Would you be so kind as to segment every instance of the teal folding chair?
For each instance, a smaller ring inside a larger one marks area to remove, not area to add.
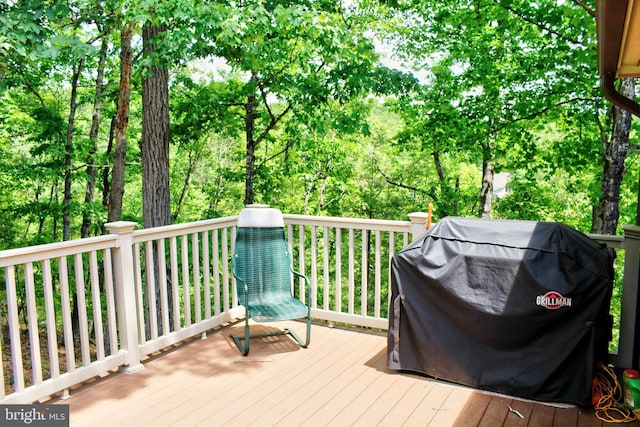
[[[238,300],[246,309],[244,336],[231,335],[242,354],[248,355],[250,347],[250,338],[290,334],[301,346],[306,348],[310,342],[311,319],[310,308],[292,295],[293,277],[304,279],[307,292],[307,301],[311,301],[311,290],[309,278],[293,269],[292,260],[285,237],[284,223],[282,213],[276,209],[265,207],[247,207],[240,212],[232,261],[233,273],[236,281]],[[306,318],[306,338],[304,342],[291,328],[269,333],[250,335],[249,319],[251,318],[258,322],[268,322]]]

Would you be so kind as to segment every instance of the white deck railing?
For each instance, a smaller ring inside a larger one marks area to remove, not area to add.
[[[102,373],[118,368],[130,373],[140,370],[145,356],[243,316],[243,308],[238,305],[229,259],[232,253],[237,216],[135,231],[136,223],[122,222],[106,224],[111,234],[99,237],[4,251],[0,251],[0,280],[6,287],[0,294],[0,315],[3,331],[0,342],[3,357],[0,376],[4,385],[0,394],[0,403],[29,403],[68,389]],[[310,277],[312,285],[312,315],[316,319],[382,329],[387,328],[389,266],[392,255],[425,230],[427,214],[410,214],[410,221],[388,221],[294,215],[285,215],[288,240],[294,256],[294,267]],[[635,344],[638,271],[640,255],[640,228],[628,225],[623,236],[593,236],[624,252],[625,260],[619,351],[614,360],[621,366],[631,366],[638,362]],[[304,292],[296,285],[295,293],[304,299]]]

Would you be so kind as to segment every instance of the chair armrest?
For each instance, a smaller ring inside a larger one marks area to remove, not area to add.
[[[295,270],[292,269],[294,268],[290,268],[290,271],[297,277],[303,278],[305,281],[308,287],[310,287],[310,279],[305,275]]]
[[[244,290],[244,301],[243,305],[248,309],[248,286],[246,282],[238,275],[236,273],[235,268],[232,268],[232,274],[233,276],[236,280],[238,282],[243,286]]]
[[[290,266],[290,270],[294,275],[294,276],[303,278],[305,280],[307,292],[307,306],[309,310],[309,314],[310,313],[311,301],[311,297],[312,293],[311,290],[310,279],[305,275],[295,270],[291,267]]]

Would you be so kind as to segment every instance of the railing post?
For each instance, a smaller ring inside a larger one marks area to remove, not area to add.
[[[423,212],[415,212],[408,214],[408,216],[411,222],[411,228],[412,240],[414,240],[425,232],[427,228],[428,221],[429,215]]]
[[[617,366],[621,368],[637,368],[639,363],[638,356],[638,341],[636,343],[638,327],[638,294],[640,266],[640,227],[635,225],[622,225],[625,237],[624,247],[625,249],[624,272],[621,299],[620,332],[618,349]]]
[[[136,310],[136,303],[132,247],[133,241],[132,232],[137,223],[125,221],[120,221],[104,224],[110,233],[119,235],[119,245],[113,249],[114,280],[115,284],[117,317],[119,328],[121,346],[126,352],[125,362],[128,366],[122,371],[132,374],[142,369],[138,339],[138,330]]]

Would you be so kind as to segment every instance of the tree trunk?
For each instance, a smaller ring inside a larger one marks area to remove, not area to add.
[[[111,173],[110,168],[103,168],[101,173],[102,189],[102,205],[108,212],[110,203],[109,202],[111,187],[110,177]],[[117,124],[117,114],[113,116],[110,122],[110,126],[107,147],[105,151],[105,158],[110,158],[114,148],[114,143]],[[107,231],[103,224],[101,224],[101,234],[106,234]]]
[[[111,180],[108,203],[108,222],[120,221],[122,214],[122,200],[124,192],[124,181],[127,144],[126,130],[128,125],[130,97],[130,84],[132,61],[131,39],[133,34],[134,24],[127,26],[121,30],[120,77],[119,97],[116,118],[115,146],[113,157],[113,163]]]
[[[141,147],[142,169],[143,215],[144,228],[149,228],[171,224],[169,174],[169,109],[168,72],[167,68],[155,64],[150,67],[142,81],[142,136]],[[171,325],[163,325],[163,309],[161,303],[161,291],[163,287],[167,290],[168,300],[172,300],[170,283],[160,283],[159,278],[160,261],[158,257],[158,244],[165,244],[162,240],[153,244],[153,265],[146,265],[146,281],[151,277],[151,269],[153,269],[155,279],[156,307],[156,320],[159,332],[163,330],[163,326],[171,329]],[[145,56],[155,52],[155,40],[166,28],[147,25],[143,29],[143,48]],[[173,318],[170,307],[167,314],[169,319]],[[167,271],[167,277],[171,277],[171,272]],[[173,325],[174,330],[180,325]],[[166,263],[166,269],[171,268]]]
[[[245,189],[245,197],[244,204],[247,205],[253,204],[254,200],[253,183],[255,163],[255,151],[256,143],[254,135],[254,129],[256,117],[256,96],[252,93],[248,98],[245,107],[245,123],[246,145],[246,166]]]
[[[142,99],[143,103],[142,118],[142,139],[141,146],[143,189],[143,219],[145,228],[171,224],[169,185],[169,122],[168,69],[158,66],[152,66],[149,71],[151,74],[143,78],[142,85]],[[155,39],[164,29],[154,26],[145,26],[143,30],[143,40],[145,53],[155,52]]]
[[[256,110],[259,102],[256,95],[256,90],[261,87],[258,75],[253,72],[249,84],[254,87],[245,104],[245,123],[246,145],[246,167],[245,190],[245,206],[254,203],[254,188],[253,190],[255,167],[255,149],[268,135],[275,127],[288,113],[292,108],[292,104],[287,104],[285,108],[278,114],[274,113],[269,104],[265,92],[261,90],[261,102],[269,116],[269,120],[265,127],[261,131],[257,132],[255,127],[257,116]]]
[[[195,150],[188,153],[187,154],[189,158],[189,163],[183,183],[182,189],[175,205],[175,209],[171,217],[172,224],[173,222],[174,224],[177,220],[181,211],[183,204],[189,192],[189,188],[191,183],[192,176],[197,167],[200,156],[200,150]]]
[[[494,175],[493,168],[493,163],[489,160],[484,159],[483,162],[482,188],[481,191],[480,200],[481,204],[479,213],[481,218],[490,218],[491,216],[492,201],[493,195],[493,179]]]
[[[456,216],[459,214],[459,202],[457,197],[453,197],[454,202],[451,209],[453,209],[452,214]],[[455,182],[454,191],[455,195],[460,193],[460,178],[461,177],[457,176]]]
[[[591,232],[595,233],[616,235],[619,218],[620,187],[625,171],[625,161],[629,147],[629,137],[631,122],[631,113],[614,105],[611,113],[612,129],[610,138],[601,126],[601,133],[604,149],[604,168],[601,188],[602,188],[599,206],[594,211],[594,215]],[[633,78],[621,79],[620,91],[625,97],[634,98],[635,82]]]
[[[53,205],[57,205],[59,202],[58,195],[59,197],[59,183],[57,178],[55,178],[51,186],[49,197],[49,208],[51,209]],[[52,234],[54,241],[57,240],[58,226],[58,216],[54,214],[52,224]],[[38,234],[42,234],[44,231],[44,227],[46,218],[45,214],[41,213],[40,216],[39,229]]]
[[[434,159],[434,162],[439,179],[439,180],[441,184],[445,182],[445,177],[439,155],[439,151],[436,150],[431,153]]]
[[[73,144],[73,130],[75,123],[75,117],[77,106],[77,88],[84,61],[80,60],[77,66],[74,67],[71,90],[70,107],[65,146],[65,168],[64,185],[63,208],[63,240],[66,241],[70,239],[70,226],[71,222],[70,207],[71,197],[72,199],[71,188],[72,156]],[[73,304],[71,316],[72,318],[72,328],[74,332],[74,337],[79,339],[79,317],[77,295],[75,292],[73,298]]]
[[[440,189],[440,198],[441,202],[438,207],[441,216],[456,215],[458,211],[458,204],[457,197],[449,197],[447,196],[457,194],[459,189],[459,178],[456,178],[455,187],[451,189],[445,175],[438,150],[436,149],[431,153],[434,160],[435,167],[438,177]]]
[[[108,51],[108,44],[106,38],[103,38],[97,72],[95,92],[94,108],[89,136],[90,146],[87,158],[87,171],[86,169],[87,179],[85,193],[83,215],[81,230],[81,238],[90,236],[90,229],[92,222],[92,218],[94,195],[96,183],[97,168],[95,164],[95,154],[97,150],[97,141],[102,109],[102,101],[104,81],[104,74],[107,51]]]
[[[79,78],[82,70],[84,61],[80,60],[78,64],[74,67],[71,90],[70,107],[65,145],[65,173],[64,180],[63,217],[63,240],[66,241],[70,239],[70,230],[71,218],[70,207],[72,195],[71,190],[72,178],[71,174],[72,170],[73,129],[75,124],[75,117],[77,106],[77,90]]]

